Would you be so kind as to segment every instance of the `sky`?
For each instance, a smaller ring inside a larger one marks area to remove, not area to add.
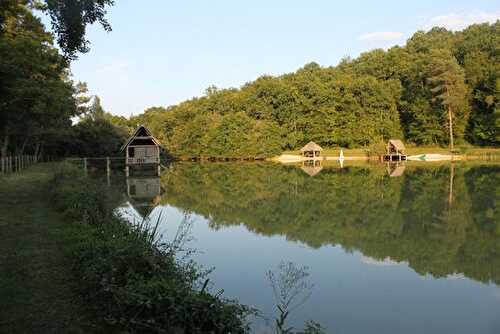
[[[219,88],[238,87],[264,74],[277,75],[294,71],[312,61],[324,66],[334,66],[345,56],[355,57],[362,52],[375,48],[386,48],[396,44],[403,44],[416,30],[426,30],[436,25],[459,31],[471,23],[492,22],[500,18],[500,0],[428,0],[398,1],[386,0],[371,1],[351,0],[344,1],[328,0],[255,0],[251,1],[217,0],[206,1],[198,0],[168,1],[162,0],[116,0],[114,6],[109,8],[107,17],[113,29],[109,34],[96,24],[87,29],[87,37],[91,42],[91,52],[81,55],[71,66],[74,80],[87,82],[90,93],[98,95],[105,110],[114,114],[126,116],[136,115],[153,106],[168,106],[204,94],[206,88],[213,85]]]

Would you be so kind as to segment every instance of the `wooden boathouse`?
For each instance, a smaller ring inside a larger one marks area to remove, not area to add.
[[[160,172],[160,152],[161,144],[144,125],[140,125],[135,131],[134,133],[121,148],[121,152],[125,151],[125,168],[126,176],[129,176],[130,169],[131,167],[146,166],[154,167],[158,169],[158,175]]]
[[[384,156],[384,161],[404,161],[406,160],[405,147],[402,141],[397,139],[390,139],[388,142],[387,146],[386,153]]]

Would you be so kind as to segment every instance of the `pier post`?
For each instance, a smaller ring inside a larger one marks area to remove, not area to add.
[[[110,165],[110,159],[108,156],[106,159],[106,166],[107,174],[109,175],[111,170]]]
[[[107,185],[110,186],[110,176],[111,172],[110,163],[110,158],[108,157],[107,156],[106,161],[107,178]]]

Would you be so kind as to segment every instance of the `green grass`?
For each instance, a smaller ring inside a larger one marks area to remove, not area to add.
[[[55,211],[47,195],[46,187],[51,177],[54,164],[38,164],[20,173],[0,177],[0,333],[80,333],[99,332],[100,325],[94,323],[86,306],[82,304],[80,296],[75,292],[78,278],[74,277],[71,268],[70,250],[76,238],[75,227],[66,223],[61,214]]]

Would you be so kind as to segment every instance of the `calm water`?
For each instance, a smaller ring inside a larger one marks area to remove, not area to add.
[[[127,181],[126,200],[120,210],[133,219],[148,215],[154,220],[162,210],[164,238],[171,239],[180,225],[190,229],[192,239],[187,246],[197,249],[194,259],[205,266],[216,268],[210,277],[214,283],[213,290],[224,289],[224,296],[258,308],[263,316],[253,321],[256,333],[271,333],[281,293],[290,296],[290,312],[285,324],[301,330],[306,320],[314,320],[331,333],[500,333],[500,165],[408,163],[403,167],[376,165],[306,167],[269,164],[211,163],[180,163],[171,166],[159,177],[132,177]],[[289,279],[292,286],[280,287],[280,277]]]

